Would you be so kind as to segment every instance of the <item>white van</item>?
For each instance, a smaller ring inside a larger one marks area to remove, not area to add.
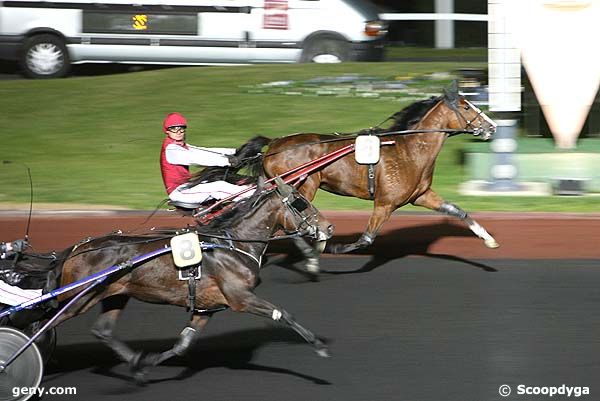
[[[37,78],[51,78],[65,76],[71,64],[89,62],[145,63],[158,64],[222,64],[369,61],[381,60],[383,53],[383,39],[386,33],[386,24],[379,20],[376,8],[366,0],[143,0],[139,2],[112,0],[63,0],[59,1],[9,0],[0,2],[0,60],[18,60],[26,76]]]

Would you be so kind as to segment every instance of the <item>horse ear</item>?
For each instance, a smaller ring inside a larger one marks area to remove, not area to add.
[[[265,178],[265,177],[261,175],[257,177],[257,182],[256,184],[257,188],[256,192],[259,192],[264,188],[266,179]]]
[[[458,100],[458,94],[459,96],[458,89],[458,84],[457,80],[453,80],[449,87],[448,88],[444,90],[444,95],[449,102],[454,103]]]
[[[451,84],[450,87],[451,92],[454,94],[458,95],[458,81],[455,79],[454,79]]]
[[[285,183],[281,177],[276,177],[274,180],[277,186],[278,191],[281,195],[286,196],[291,192],[288,185]]]

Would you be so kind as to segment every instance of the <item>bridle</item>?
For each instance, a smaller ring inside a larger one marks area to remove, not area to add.
[[[465,130],[472,132],[474,136],[478,136],[487,133],[489,130],[483,126],[483,123],[486,122],[492,127],[494,132],[497,124],[486,115],[478,108],[466,99],[463,99],[466,104],[476,112],[475,118],[471,119],[466,118],[460,110],[457,104],[457,99],[451,100],[444,97],[444,102],[452,109],[459,119],[465,122]],[[478,121],[479,119],[479,125],[473,124]]]
[[[292,187],[289,187],[292,189],[277,187],[276,190],[282,202],[288,210],[293,215],[294,229],[293,233],[297,233],[297,236],[309,236],[318,240],[321,232],[318,226],[319,221],[318,217],[319,211]],[[289,191],[289,193],[283,193]]]

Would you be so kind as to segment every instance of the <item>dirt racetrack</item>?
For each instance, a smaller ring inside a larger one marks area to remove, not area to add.
[[[474,218],[492,234],[501,245],[499,249],[487,249],[481,240],[474,236],[467,227],[455,219],[435,214],[402,213],[394,215],[384,226],[374,245],[361,253],[391,256],[440,254],[466,258],[489,259],[600,259],[600,214],[530,213],[526,214],[504,213],[485,213],[473,214]],[[142,232],[154,227],[185,227],[192,220],[169,212],[160,212],[143,225],[150,212],[142,211],[109,211],[101,212],[79,211],[46,211],[33,213],[29,236],[35,251],[42,252],[62,249],[87,237],[99,236],[117,230]],[[335,236],[332,242],[353,242],[365,228],[370,214],[366,212],[338,212],[330,211],[323,214],[335,224]],[[27,224],[27,212],[0,211],[0,242],[24,237]],[[280,243],[271,248],[276,251],[287,245]]]

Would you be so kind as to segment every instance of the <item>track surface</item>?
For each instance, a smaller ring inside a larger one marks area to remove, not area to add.
[[[492,234],[501,245],[499,249],[488,249],[465,225],[456,219],[437,214],[401,213],[393,216],[385,223],[374,244],[362,253],[377,255],[382,259],[393,259],[409,255],[444,255],[457,258],[498,259],[600,259],[600,214],[520,213],[483,213],[473,214],[474,218]],[[100,236],[118,229],[128,233],[133,230],[146,231],[152,227],[184,227],[192,221],[189,217],[181,217],[175,213],[161,212],[145,223],[150,212],[99,212],[48,211],[43,213],[36,212],[31,220],[30,237],[35,250],[40,252],[63,249],[89,236]],[[370,212],[335,212],[327,211],[323,213],[335,226],[335,237],[331,242],[349,243],[357,240],[367,225]],[[0,242],[23,237],[27,226],[27,210],[17,212],[0,210]],[[285,245],[273,244],[272,250],[286,250]]]
[[[515,395],[519,384],[530,386],[588,386],[592,394],[578,399],[600,400],[600,352],[598,308],[600,301],[600,215],[521,214],[479,214],[474,217],[494,235],[502,247],[489,251],[465,226],[439,215],[393,215],[374,245],[359,256],[323,256],[321,263],[326,272],[319,283],[310,282],[279,255],[264,269],[258,294],[293,313],[299,322],[330,342],[332,358],[321,359],[291,330],[261,318],[227,311],[217,314],[209,324],[201,341],[188,357],[175,359],[149,373],[150,385],[142,388],[132,383],[127,367],[88,332],[99,310],[95,309],[60,326],[58,350],[46,370],[43,387],[76,387],[77,396],[45,396],[43,400],[95,400],[326,401],[385,401],[389,400],[432,401],[542,400],[550,397]],[[61,249],[87,236],[101,235],[115,229],[137,229],[148,213],[105,214],[95,215],[54,212],[33,215],[30,236],[37,251]],[[136,348],[160,352],[171,347],[188,318],[184,309],[133,302],[128,306],[116,333]],[[352,242],[366,226],[368,213],[343,214],[325,212],[337,227],[334,242]],[[0,213],[0,240],[10,240],[24,235],[27,213]],[[187,219],[159,214],[150,225],[185,226]],[[505,399],[497,391],[502,383],[512,386],[513,394]],[[288,250],[283,243],[271,250]],[[568,399],[557,395],[552,400]]]
[[[150,385],[141,388],[130,381],[127,368],[88,333],[97,310],[63,324],[59,329],[59,347],[47,370],[43,386],[77,387],[77,396],[45,396],[47,400],[246,400],[268,401],[295,400],[446,400],[549,399],[543,396],[514,395],[518,384],[533,386],[589,386],[591,394],[578,399],[598,399],[600,368],[600,322],[598,318],[600,271],[599,261],[450,261],[441,259],[408,257],[386,262],[373,268],[371,257],[324,258],[322,267],[328,271],[319,283],[309,282],[298,272],[272,264],[263,270],[263,282],[256,293],[291,311],[299,321],[329,342],[332,354],[330,359],[321,359],[293,331],[261,318],[227,311],[215,315],[207,327],[202,340],[188,357],[175,360],[150,372]],[[137,348],[159,351],[169,348],[185,323],[186,314],[182,309],[132,302],[118,327],[118,335]],[[513,395],[504,399],[497,394],[501,384],[512,385]],[[360,272],[367,265],[369,273]]]

